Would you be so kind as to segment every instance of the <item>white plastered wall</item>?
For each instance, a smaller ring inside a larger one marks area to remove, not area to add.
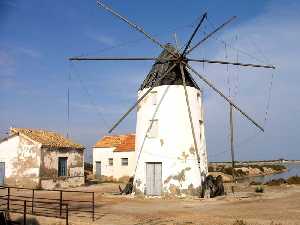
[[[34,187],[38,185],[39,181],[40,167],[40,144],[22,136],[16,135],[15,136],[9,137],[5,140],[0,143],[0,162],[5,162],[5,183],[11,185]]]
[[[135,156],[135,152],[133,151],[129,151],[131,152],[115,152],[113,153],[114,157],[114,176],[117,180],[118,179],[122,177],[131,177],[133,174],[136,164]],[[126,166],[124,165],[123,167],[122,162],[122,158],[128,158],[128,165]]]
[[[114,172],[113,168],[114,167],[109,165],[109,158],[113,158],[113,149],[115,148],[95,148],[94,146],[93,151],[93,173],[96,174],[96,162],[99,161],[101,162],[101,175],[109,177],[112,176],[112,177],[114,176],[113,172]]]
[[[169,193],[175,189],[183,190],[199,188],[203,180],[207,173],[207,159],[204,129],[204,124],[199,121],[203,121],[202,96],[200,90],[188,86],[187,88],[195,132],[196,139],[200,158],[201,174],[199,168],[188,114],[183,85],[165,85],[153,88],[152,92],[156,92],[156,105],[153,104],[153,97],[151,91],[138,106],[136,132],[136,150],[137,166],[135,176],[135,185],[138,192],[145,193],[146,181],[146,162],[162,162],[162,189],[164,193]],[[147,137],[149,126],[153,119],[158,119],[158,133],[156,138]],[[148,89],[144,89],[137,94],[140,98]]]
[[[118,179],[122,177],[129,177],[133,175],[133,172],[136,165],[135,155],[134,151],[122,152],[113,152],[114,148],[93,148],[93,173],[96,174],[96,163],[97,161],[101,161],[101,175],[109,177],[113,177],[114,179]],[[128,158],[128,166],[122,166],[122,158]],[[109,158],[113,158],[113,166],[109,166]]]

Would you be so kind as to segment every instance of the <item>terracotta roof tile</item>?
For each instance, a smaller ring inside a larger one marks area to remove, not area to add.
[[[114,152],[122,152],[135,151],[135,134],[129,134],[125,135],[121,135],[105,136],[96,143],[94,147],[99,148],[110,148],[115,147]]]
[[[11,134],[18,134],[20,133],[39,143],[40,143],[44,146],[58,147],[67,148],[73,148],[84,149],[84,145],[78,144],[69,139],[68,139],[57,133],[52,131],[39,130],[35,129],[21,128],[11,128]]]

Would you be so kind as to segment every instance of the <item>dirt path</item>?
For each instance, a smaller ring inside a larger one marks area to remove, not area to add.
[[[84,187],[80,190],[88,190],[96,192],[96,221],[94,222],[86,218],[79,219],[75,217],[70,218],[70,224],[75,225],[91,224],[118,225],[128,224],[137,225],[159,225],[169,225],[174,224],[178,225],[189,224],[214,225],[228,224],[232,225],[237,219],[243,220],[247,224],[286,225],[300,225],[300,185],[296,186],[266,187],[264,194],[258,194],[254,193],[254,187],[240,187],[235,196],[229,195],[212,199],[151,199],[143,199],[107,194],[118,187],[114,184],[102,184],[88,187]],[[64,224],[64,222],[55,222],[50,219],[39,219],[41,225],[46,224]]]

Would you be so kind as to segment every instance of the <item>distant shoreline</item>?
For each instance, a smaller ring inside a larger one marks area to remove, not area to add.
[[[251,165],[252,164],[278,164],[295,163],[300,163],[300,160],[288,160],[282,159],[284,160],[257,160],[241,161],[235,161],[235,164],[240,165],[247,164]],[[211,164],[215,164],[219,165],[226,164],[230,164],[233,162],[229,161],[222,161],[224,162],[218,161],[212,161],[208,163]]]

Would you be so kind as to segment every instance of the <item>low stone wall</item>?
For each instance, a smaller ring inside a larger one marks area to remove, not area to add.
[[[52,189],[63,188],[76,187],[84,185],[85,181],[84,180],[84,176],[80,176],[76,177],[62,177],[55,179],[45,179],[41,180],[41,188],[44,189]]]

